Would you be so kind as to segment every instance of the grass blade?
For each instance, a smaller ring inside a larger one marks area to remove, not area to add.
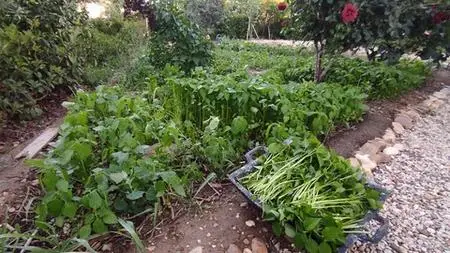
[[[143,243],[136,232],[134,226],[132,222],[123,220],[124,219],[118,219],[118,221],[122,226],[130,235],[136,246],[137,250],[137,252],[142,253],[146,252],[145,251],[145,248]]]

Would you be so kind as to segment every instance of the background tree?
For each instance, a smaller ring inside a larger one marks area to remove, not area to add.
[[[225,13],[224,12],[224,4],[223,0],[191,0],[187,2],[185,9],[186,14],[190,21],[198,25],[203,29],[209,34],[214,34],[217,29],[223,21]]]

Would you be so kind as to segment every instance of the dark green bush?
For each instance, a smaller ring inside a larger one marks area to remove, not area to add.
[[[81,76],[80,60],[74,53],[71,47],[71,36],[73,29],[84,20],[84,16],[76,10],[76,0],[45,0],[27,1],[23,0],[17,1],[8,0],[2,2],[0,7],[0,67],[0,110],[5,112],[10,116],[17,116],[21,118],[29,118],[39,115],[40,110],[35,103],[46,96],[57,87],[68,87],[77,83]]]
[[[157,16],[158,29],[152,35],[149,52],[151,64],[158,68],[164,68],[168,64],[178,66],[187,73],[198,66],[205,66],[209,64],[212,57],[212,43],[200,29],[198,26],[193,24],[181,13],[174,8],[169,9],[160,9]]]
[[[245,39],[247,34],[248,24],[248,17],[243,15],[239,15],[235,16],[226,16],[224,20],[220,25],[218,28],[218,32],[217,33],[223,36],[226,36],[230,38],[239,39]]]
[[[418,87],[424,83],[426,77],[430,75],[430,69],[425,63],[418,61],[401,60],[398,64],[392,65],[387,65],[382,62],[369,62],[358,59],[342,58],[333,60],[335,61],[326,76],[324,81],[339,83],[346,85],[354,85],[368,88],[367,92],[371,98],[388,98],[398,96],[407,91]]]

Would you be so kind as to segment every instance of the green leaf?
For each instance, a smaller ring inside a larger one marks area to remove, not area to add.
[[[187,197],[186,196],[181,180],[174,171],[167,171],[159,173],[159,174],[163,180],[165,182],[171,187],[174,189],[177,194],[183,197]]]
[[[272,225],[272,229],[274,234],[279,237],[280,236],[281,236],[282,231],[281,224],[278,222],[274,222]]]
[[[43,203],[40,203],[36,208],[36,213],[38,217],[38,219],[43,221],[44,220],[45,220],[48,214],[48,212],[47,205]]]
[[[155,202],[157,199],[156,194],[157,196],[157,193],[155,189],[153,188],[149,188],[147,192],[145,194],[146,201],[147,200],[151,202]]]
[[[305,249],[310,253],[317,253],[319,250],[319,246],[315,240],[310,238],[308,238],[305,243]]]
[[[127,199],[132,200],[136,200],[143,197],[144,193],[143,191],[134,191],[126,195]]]
[[[142,241],[137,234],[135,230],[134,226],[132,222],[123,220],[124,219],[119,219],[119,224],[121,224],[124,229],[128,232],[136,245],[136,247],[139,253],[143,253],[146,252],[144,245]]]
[[[82,227],[81,227],[78,233],[80,237],[81,238],[86,239],[90,236],[91,232],[91,225],[89,224],[90,225],[86,225]]]
[[[337,227],[325,227],[323,231],[322,232],[324,239],[330,241],[340,241],[345,237],[343,233],[342,229],[341,229]]]
[[[268,147],[268,149],[271,154],[275,154],[279,152],[283,149],[283,145],[279,143],[273,142],[275,143],[271,143]]]
[[[69,190],[69,185],[67,181],[63,179],[59,179],[56,185],[56,187],[57,189],[62,192],[68,192]]]
[[[217,129],[220,121],[221,120],[217,117],[211,117],[209,123],[209,124],[206,128],[206,130],[211,131],[213,131]]]
[[[74,152],[80,161],[85,161],[92,153],[92,147],[88,143],[84,143],[76,142],[77,143],[73,144],[72,148]]]
[[[63,200],[59,199],[55,199],[47,203],[47,205],[48,213],[53,216],[55,216],[55,217],[60,215],[62,209],[64,204]]]
[[[46,160],[42,159],[27,159],[29,160],[25,160],[24,163],[28,166],[33,168],[44,169],[47,167],[44,162]]]
[[[305,246],[307,239],[306,235],[303,233],[298,233],[295,235],[294,242],[295,247],[299,248],[303,248]]]
[[[61,156],[61,159],[60,157],[59,162],[63,165],[67,165],[71,160],[73,156],[74,152],[72,149],[67,149],[69,150],[65,150]]]
[[[128,160],[129,159],[129,155],[128,153],[120,152],[115,152],[117,153],[112,153],[112,157],[116,160],[118,164],[122,164]]]
[[[248,124],[247,120],[244,117],[240,116],[235,118],[234,118],[231,125],[231,130],[233,134],[238,134],[243,133],[247,130]]]
[[[103,217],[103,222],[106,224],[116,224],[117,222],[117,218],[115,214],[111,211],[108,210]]]
[[[285,233],[288,237],[293,238],[295,237],[296,233],[295,229],[292,225],[288,224],[285,224]]]
[[[332,250],[330,246],[326,242],[322,242],[319,246],[319,253],[332,253]]]
[[[111,173],[109,176],[113,182],[116,182],[114,183],[119,184],[126,179],[127,179],[128,176],[126,172],[122,171],[121,172],[115,173]]]
[[[108,231],[108,230],[107,226],[103,223],[102,219],[97,218],[93,223],[92,226],[94,232],[97,233],[103,233],[107,231]]]
[[[49,170],[51,171],[46,172],[42,178],[42,182],[46,189],[46,190],[50,191],[54,191],[56,189],[56,185],[58,181],[58,178],[54,170]]]
[[[102,207],[102,199],[96,190],[90,193],[88,198],[89,202],[89,207],[93,208],[94,209],[98,209],[101,205]]]
[[[158,198],[164,195],[166,190],[166,185],[163,180],[159,180],[155,182],[156,197]]]
[[[63,228],[64,222],[64,217],[62,216],[58,216],[57,218],[56,216],[55,223],[56,226],[61,228],[62,226]]]
[[[76,213],[76,212],[78,208],[77,204],[73,202],[66,202],[64,205],[62,212],[62,214],[66,217],[71,218],[75,217]]]
[[[378,207],[377,201],[373,199],[369,199],[371,198],[367,199],[371,208],[373,209],[377,209]]]
[[[66,116],[65,121],[73,125],[78,125],[87,126],[88,124],[88,113],[85,111],[81,111],[83,112],[73,113],[72,113]]]
[[[119,211],[124,211],[128,209],[128,204],[124,199],[120,198],[118,199],[116,199],[114,203],[114,208]]]
[[[304,223],[304,227],[306,231],[311,231],[315,229],[320,222],[322,220],[319,218],[313,218],[309,217],[305,219]]]

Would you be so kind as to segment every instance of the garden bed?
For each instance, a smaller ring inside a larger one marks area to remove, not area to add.
[[[258,143],[267,143],[272,150],[276,150],[287,137],[299,134],[305,143],[320,143],[313,135],[323,140],[338,127],[342,131],[341,125],[352,125],[362,118],[365,109],[364,102],[368,93],[372,99],[385,95],[392,85],[377,77],[376,83],[366,82],[353,85],[326,83],[319,85],[310,82],[312,64],[309,53],[287,47],[273,48],[238,42],[229,41],[216,48],[212,69],[197,69],[190,75],[182,73],[174,67],[167,67],[156,72],[145,73],[145,79],[136,79],[133,88],[129,82],[112,87],[100,87],[94,92],[80,92],[69,105],[69,110],[60,132],[61,137],[46,159],[28,163],[38,169],[40,180],[31,182],[35,186],[39,183],[43,188],[44,197],[40,196],[31,202],[36,207],[37,222],[50,221],[55,230],[54,247],[63,247],[57,240],[58,235],[68,239],[74,236],[89,239],[97,249],[110,243],[110,238],[105,241],[96,235],[105,233],[109,230],[132,234],[125,220],[132,220],[142,239],[152,238],[158,234],[156,229],[161,217],[176,218],[187,204],[185,200],[197,201],[202,208],[216,197],[198,199],[197,190],[205,187],[204,182],[211,182],[215,178],[221,178],[239,164],[241,154]],[[365,69],[374,68],[381,73],[386,72],[400,84],[395,93],[401,93],[419,86],[426,76],[427,70],[423,64],[406,62],[394,67],[399,72],[405,71],[405,75],[399,75],[378,63],[373,65],[356,60],[340,58],[346,68],[362,65],[364,69],[352,75],[363,74],[367,79]],[[215,195],[223,194],[222,186],[216,184],[213,191]],[[265,69],[249,77],[247,69]],[[24,228],[30,228],[31,219],[22,223]],[[23,214],[23,209],[20,203],[12,203]],[[72,230],[64,232],[64,224],[69,224]],[[292,57],[293,53],[300,54],[303,58]],[[340,81],[331,74],[330,81]],[[211,252],[219,245],[211,244]],[[35,246],[49,246],[35,242]],[[130,88],[139,92],[127,92]],[[140,242],[133,237],[134,244]]]

